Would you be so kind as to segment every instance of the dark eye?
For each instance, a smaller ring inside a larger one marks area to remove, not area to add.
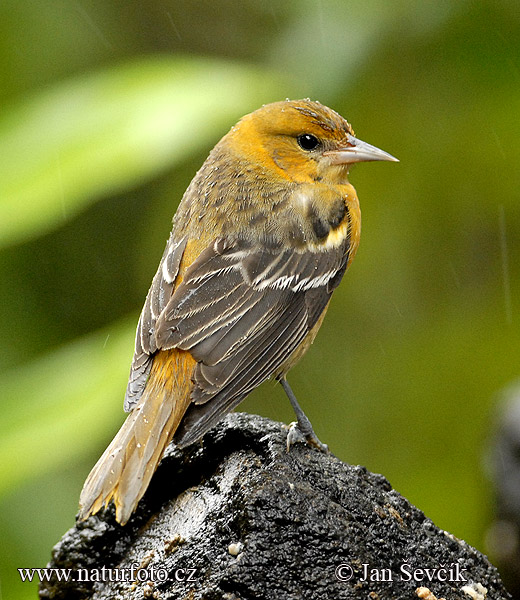
[[[320,144],[320,140],[315,136],[311,134],[303,134],[298,136],[297,141],[301,148],[307,151],[315,150]]]

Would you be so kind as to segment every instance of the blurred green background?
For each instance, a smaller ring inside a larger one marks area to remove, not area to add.
[[[170,230],[171,218],[185,188],[213,145],[239,117],[268,101],[309,96],[335,108],[350,121],[359,137],[399,157],[400,164],[360,164],[350,174],[362,205],[363,233],[359,254],[337,293],[313,349],[288,378],[319,435],[341,459],[379,472],[438,525],[486,552],[485,532],[492,515],[492,496],[482,460],[493,422],[495,393],[520,374],[520,168],[520,14],[517,1],[307,0],[197,0],[122,2],[114,0],[5,0],[0,5],[0,265],[2,419],[0,423],[0,480],[1,598],[36,598],[36,584],[20,583],[16,567],[44,567],[54,544],[73,523],[82,482],[124,418],[122,404],[138,315]],[[280,387],[268,382],[248,398],[241,408],[288,422],[294,417]]]

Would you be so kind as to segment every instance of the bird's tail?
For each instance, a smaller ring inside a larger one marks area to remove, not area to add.
[[[116,519],[123,525],[127,522],[147,488],[165,450],[172,438],[190,402],[190,391],[191,375],[195,362],[187,352],[172,350],[157,354],[146,387],[138,404],[129,415],[117,434],[90,473],[83,487],[80,498],[80,520],[86,519],[89,515],[94,514],[113,499],[116,509]]]

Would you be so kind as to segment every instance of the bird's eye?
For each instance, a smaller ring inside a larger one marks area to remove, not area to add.
[[[303,150],[310,151],[316,149],[320,144],[320,140],[315,136],[311,134],[300,134],[297,139],[298,143]]]

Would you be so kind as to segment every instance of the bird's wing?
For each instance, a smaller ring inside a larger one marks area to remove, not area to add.
[[[186,415],[182,444],[186,445],[199,437],[252,390],[276,372],[312,329],[328,302],[333,289],[339,282],[347,264],[347,243],[326,252],[263,247],[241,242],[230,244],[223,240],[218,240],[201,254],[187,270],[155,324],[155,346],[160,349],[178,348],[189,351],[198,362],[193,377],[192,404]]]
[[[176,240],[172,234],[166,246],[163,256],[153,280],[138,322],[135,343],[135,350],[125,397],[124,409],[128,411],[132,410],[139,400],[144,389],[153,361],[153,355],[157,350],[155,335],[155,326],[157,319],[168,303],[172,294],[187,241],[186,237]]]

